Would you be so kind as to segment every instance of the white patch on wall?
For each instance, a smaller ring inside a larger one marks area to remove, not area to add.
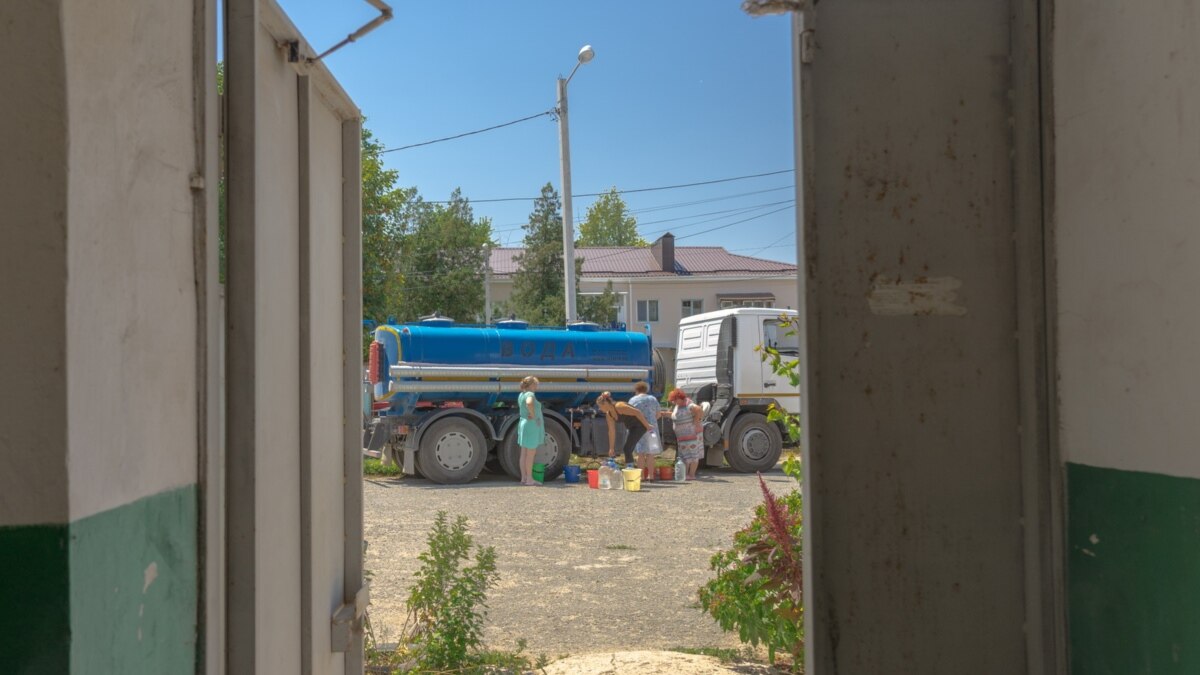
[[[869,308],[872,313],[879,316],[964,316],[967,312],[966,307],[957,303],[957,290],[963,285],[959,279],[952,277],[918,277],[910,281],[879,277],[873,283],[867,298]]]
[[[151,562],[144,571],[144,582],[143,593],[146,593],[149,587],[153,584],[157,577],[157,562]]]

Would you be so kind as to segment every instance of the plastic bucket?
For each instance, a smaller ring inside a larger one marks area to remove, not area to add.
[[[532,468],[532,476],[533,480],[540,483],[544,482],[545,464],[541,463],[535,463]]]
[[[632,469],[623,469],[622,472],[624,480],[624,489],[627,491],[640,491],[641,475],[641,470],[636,468]]]
[[[566,483],[580,483],[580,478],[581,470],[579,466],[569,465],[564,468],[564,479]]]
[[[589,488],[595,489],[599,489],[599,470],[592,469],[587,471],[587,479]]]

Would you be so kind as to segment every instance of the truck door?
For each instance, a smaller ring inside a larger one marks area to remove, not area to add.
[[[776,318],[764,318],[761,324],[763,346],[778,350],[785,363],[799,359],[800,347],[799,337],[793,324]],[[787,375],[779,375],[774,372],[771,360],[761,362],[762,393],[777,400],[781,408],[792,413],[799,413],[799,387],[793,385]]]

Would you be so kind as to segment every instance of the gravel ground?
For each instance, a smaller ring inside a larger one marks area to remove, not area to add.
[[[404,621],[404,601],[436,512],[467,516],[476,543],[496,547],[500,580],[489,596],[490,613],[485,638],[492,648],[514,648],[521,637],[527,639],[530,653],[552,656],[609,651],[648,650],[676,647],[738,647],[736,635],[723,633],[713,620],[696,607],[696,589],[712,576],[707,563],[714,552],[731,544],[732,534],[748,522],[762,495],[755,476],[708,469],[696,482],[643,484],[642,492],[590,490],[585,483],[570,486],[561,479],[541,487],[522,487],[510,479],[486,474],[468,485],[441,486],[419,478],[368,478],[365,487],[365,532],[368,545],[366,568],[372,572],[371,617],[378,640],[393,642]],[[777,470],[765,475],[768,486],[776,492],[790,489],[796,483]]]

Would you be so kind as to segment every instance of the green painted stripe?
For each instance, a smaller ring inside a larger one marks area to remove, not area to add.
[[[66,525],[0,527],[0,672],[39,674],[68,673],[70,644],[68,565],[68,534]]]
[[[1068,464],[1068,591],[1072,672],[1080,675],[1200,673],[1200,480]]]
[[[70,527],[71,626],[72,632],[71,659],[72,673],[106,673],[149,674],[194,672],[196,661],[198,576],[197,533],[197,495],[195,485],[155,495],[72,523]]]
[[[161,493],[66,525],[0,528],[0,665],[0,672],[28,674],[140,674],[189,673],[196,672],[198,579],[197,530],[197,493],[195,485]]]

